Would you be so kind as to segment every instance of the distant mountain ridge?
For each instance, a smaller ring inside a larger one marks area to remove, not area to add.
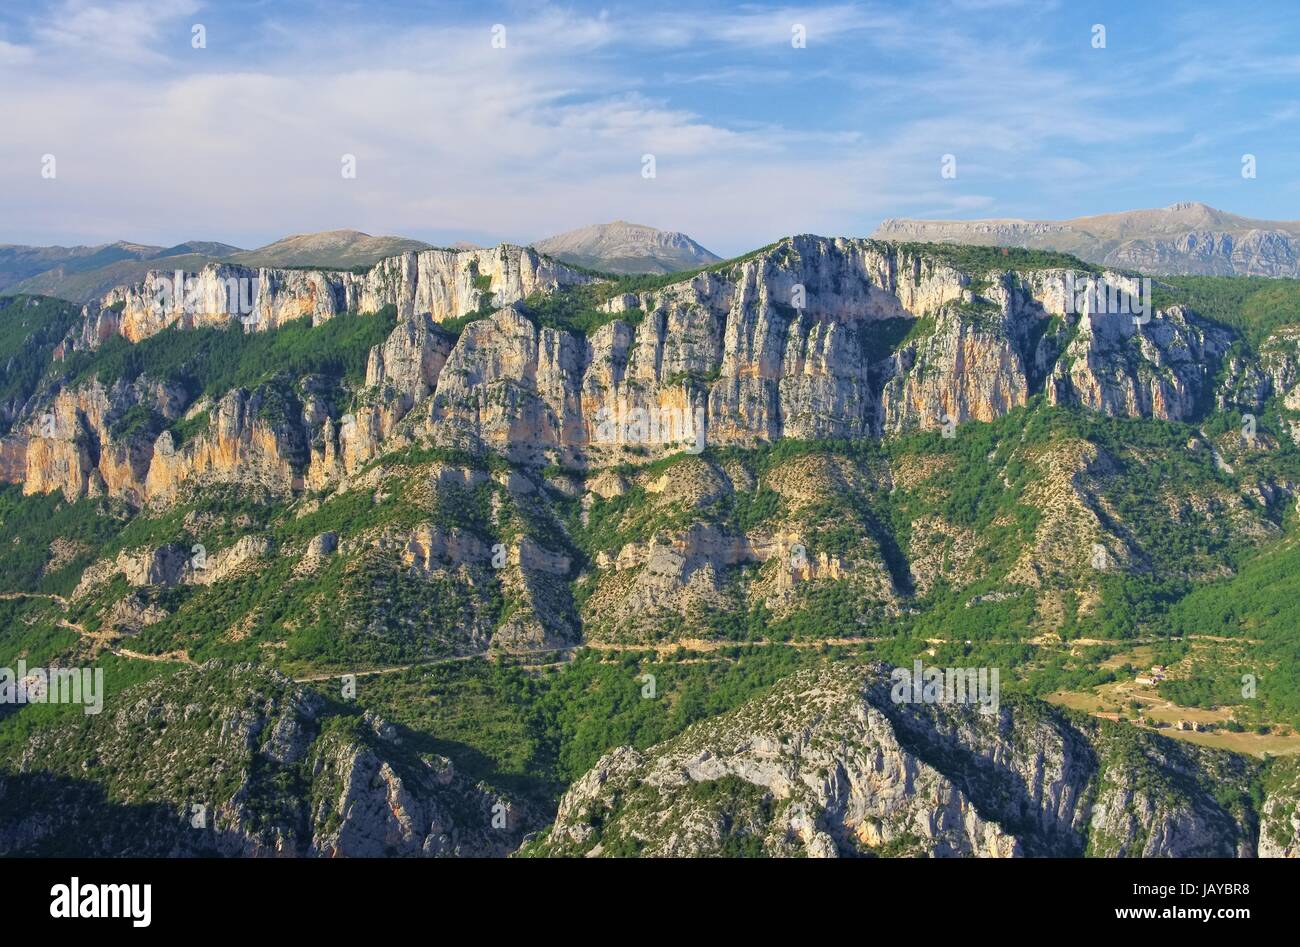
[[[209,262],[231,262],[249,266],[282,267],[313,267],[340,269],[372,265],[383,259],[411,251],[427,249],[432,245],[415,239],[392,236],[374,236],[354,230],[339,230],[290,236],[253,250],[213,241],[188,241],[169,248],[121,242],[89,247],[34,247],[0,244],[0,293],[46,295],[84,304],[97,300],[114,288],[142,282],[149,271],[179,269],[194,273]]]
[[[240,248],[218,243],[186,243],[170,248],[119,241],[114,243],[89,246],[27,246],[10,244],[0,245],[0,293],[34,278],[39,281],[29,289],[17,289],[12,291],[44,292],[46,287],[61,279],[126,262],[136,262],[198,252],[212,255],[239,252]],[[44,274],[52,274],[45,281],[38,280]]]
[[[560,261],[602,271],[625,274],[648,273],[667,273],[696,268],[718,262],[722,259],[683,233],[658,230],[652,227],[619,220],[607,224],[591,225],[544,239],[531,244],[535,249]]]
[[[371,265],[383,259],[409,252],[433,248],[431,244],[415,239],[393,236],[374,236],[355,230],[337,230],[290,236],[257,249],[238,252],[226,258],[226,261],[251,266],[278,267],[305,267],[346,268]]]
[[[947,220],[885,219],[872,235],[880,239],[982,245],[1012,246],[1071,253],[1086,261],[1159,275],[1246,275],[1300,278],[1300,221],[1266,221],[1239,216],[1196,202],[1182,202],[1163,208],[1119,212],[1060,221],[1007,219]]]

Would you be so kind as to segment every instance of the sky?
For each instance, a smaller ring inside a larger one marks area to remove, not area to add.
[[[886,217],[1057,219],[1195,200],[1254,218],[1300,219],[1300,5],[1291,0],[1230,5],[1219,2],[954,0],[798,4],[646,3],[325,2],[321,0],[5,0],[0,6],[0,244],[92,244],[122,240],[167,246],[199,238],[254,248],[289,234],[344,228],[423,239],[436,244],[527,242],[580,226],[620,219],[687,233],[718,254],[730,257],[796,232],[862,237]],[[1243,155],[1254,155],[1255,177],[1243,177]]]

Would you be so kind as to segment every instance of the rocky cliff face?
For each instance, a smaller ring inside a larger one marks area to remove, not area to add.
[[[857,854],[943,856],[1252,856],[1295,846],[1295,827],[1269,816],[1274,838],[1264,842],[1256,814],[1242,799],[1221,803],[1247,787],[1258,765],[1233,754],[1207,750],[1058,711],[1035,701],[1003,700],[996,713],[983,714],[974,705],[895,702],[888,667],[868,664],[801,672],[730,714],[695,724],[678,737],[642,752],[624,746],[609,753],[565,794],[552,830],[525,849],[533,854],[683,856],[741,854],[834,856]],[[1293,786],[1265,800],[1265,812],[1291,810]]]
[[[809,590],[840,584],[850,589],[856,608],[877,617],[898,612],[909,576],[894,574],[887,563],[883,537],[864,527],[842,504],[847,495],[872,503],[888,478],[887,471],[866,471],[837,456],[803,456],[773,467],[759,482],[743,463],[716,464],[703,458],[683,458],[662,474],[646,473],[615,479],[606,474],[586,481],[590,493],[583,505],[614,529],[609,549],[596,553],[593,572],[582,580],[588,585],[583,633],[588,641],[641,641],[659,638],[667,627],[707,628],[712,617],[762,606],[781,617],[806,605]],[[737,502],[749,503],[762,494],[771,502],[771,514],[758,524],[741,523],[724,512]],[[813,537],[829,529],[836,529],[844,540],[833,548],[819,548]],[[609,513],[610,506],[623,510],[622,516]],[[605,493],[613,503],[595,499]]]
[[[1264,857],[1278,857],[1295,858],[1300,857],[1300,810],[1295,803],[1300,791],[1300,762],[1292,757],[1277,760],[1271,767],[1265,782],[1266,790],[1265,802],[1261,809],[1261,818],[1259,842],[1259,856]]]
[[[325,320],[342,311],[397,307],[400,325],[371,353],[364,386],[345,415],[304,378],[294,391],[234,391],[211,406],[209,427],[179,448],[166,433],[119,435],[112,426],[137,404],[169,419],[196,409],[177,391],[80,388],[58,393],[52,406],[61,423],[43,430],[35,413],[5,447],[4,471],[23,466],[27,492],[103,490],[138,502],[173,496],[187,479],[257,481],[285,491],[331,485],[382,453],[418,442],[500,452],[516,462],[590,467],[670,453],[699,444],[751,446],[784,438],[860,438],[997,418],[1043,390],[1053,403],[1076,403],[1113,415],[1189,420],[1201,409],[1229,334],[1179,307],[1155,313],[1141,326],[1129,314],[1076,305],[1066,288],[1072,273],[1059,269],[968,271],[942,255],[874,241],[796,237],[739,262],[654,291],[605,296],[603,324],[586,334],[540,324],[522,300],[536,293],[560,293],[587,278],[528,250],[424,251],[387,259],[365,274],[261,270],[249,327],[264,330],[294,319]],[[75,345],[92,345],[117,332],[135,341],[171,324],[226,324],[238,316],[220,305],[227,271],[213,266],[199,275],[202,305],[192,312],[153,308],[153,283],[118,291],[81,326]],[[1126,293],[1138,288],[1128,276],[1102,272],[1077,274]],[[481,314],[456,334],[441,324],[470,313]]]
[[[189,855],[362,857],[502,856],[515,848],[536,814],[458,773],[451,761],[410,750],[400,729],[370,715],[332,716],[324,699],[272,672],[212,663],[142,685],[113,710],[40,732],[11,770],[0,774],[0,855],[184,856]]]
[[[1106,314],[1085,314],[1079,321],[1076,332],[1053,367],[1047,383],[1050,403],[1076,403],[1112,416],[1191,421],[1204,410],[1216,367],[1228,348],[1231,337],[1225,330],[1205,324],[1183,307],[1173,306],[1142,327],[1135,326],[1132,319]]]
[[[86,307],[82,326],[71,340],[73,348],[93,348],[115,334],[136,342],[176,323],[185,328],[242,323],[248,331],[267,331],[294,320],[309,318],[314,326],[343,311],[375,312],[391,304],[402,317],[426,313],[438,322],[468,314],[491,301],[503,306],[536,292],[588,281],[587,277],[530,250],[505,245],[492,249],[466,251],[424,250],[387,258],[363,273],[333,270],[289,270],[209,263],[198,273],[151,271],[141,284],[113,289],[99,304]]]
[[[1154,273],[1186,273],[1210,275],[1250,275],[1293,278],[1300,274],[1300,238],[1294,233],[1280,230],[1252,228],[1241,233],[1209,230],[1190,230],[1172,239],[1144,241],[1128,241],[1107,254],[1104,263],[1110,265]]]
[[[264,491],[247,503],[248,491],[223,489],[186,494],[191,507],[182,518],[169,509],[141,511],[143,520],[159,514],[168,521],[152,541],[108,546],[82,569],[69,597],[97,629],[96,647],[109,647],[171,617],[181,608],[221,606],[237,589],[268,585],[297,601],[285,610],[293,623],[329,624],[321,640],[397,662],[439,660],[450,656],[572,648],[581,638],[570,585],[575,549],[556,522],[556,512],[537,478],[520,472],[430,462],[373,466],[321,496],[288,501]],[[229,644],[243,641],[264,611],[254,607],[202,623]],[[237,514],[213,508],[213,499],[223,496],[238,508]],[[300,529],[296,523],[305,516],[332,530]],[[268,508],[280,511],[274,524],[261,519]],[[77,547],[65,560],[87,552]]]
[[[1226,377],[1217,394],[1219,407],[1239,406],[1252,411],[1261,411],[1268,399],[1275,397],[1282,399],[1284,407],[1290,410],[1300,410],[1300,327],[1286,324],[1268,335],[1259,346],[1258,359],[1249,359],[1243,354],[1236,354],[1227,363]]]

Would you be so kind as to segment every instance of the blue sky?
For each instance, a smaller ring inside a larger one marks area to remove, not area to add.
[[[1060,218],[1196,200],[1247,216],[1300,219],[1300,5],[1289,0],[1254,4],[984,0],[794,4],[315,2],[160,0],[58,0],[4,6],[0,29],[0,243],[93,243],[122,239],[161,244],[205,238],[254,247],[289,233],[341,228],[415,236],[437,243],[527,241],[590,223],[624,219],[689,233],[716,252],[731,256],[796,231],[863,236],[889,216]],[[1256,155],[1257,178],[1241,177],[1242,154]],[[356,155],[356,178],[340,174],[344,154]],[[939,174],[945,153],[956,158],[956,178]],[[55,156],[56,177],[41,178],[42,157]],[[191,47],[194,24],[206,29],[206,48]],[[641,175],[644,154],[655,155],[655,178]],[[796,23],[806,30],[806,48],[791,46]],[[505,49],[491,46],[496,24],[505,26]],[[1094,24],[1105,26],[1105,48],[1093,48]]]

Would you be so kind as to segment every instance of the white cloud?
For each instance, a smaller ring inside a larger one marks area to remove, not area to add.
[[[176,21],[193,15],[201,6],[193,0],[65,0],[46,15],[32,18],[32,33],[37,44],[91,58],[138,62],[154,62],[166,59],[166,54],[158,47],[170,45],[178,52],[190,48],[190,29],[175,29]],[[163,38],[170,33],[173,37],[171,43],[164,43]]]
[[[19,66],[25,66],[35,60],[35,53],[29,48],[0,40],[0,67]]]
[[[124,237],[160,243],[207,237],[251,246],[291,232],[348,227],[380,232],[528,240],[593,222],[622,218],[687,231],[719,253],[739,252],[790,232],[863,233],[880,217],[927,213],[962,216],[995,207],[994,191],[1035,196],[1140,182],[1166,156],[1191,139],[1179,109],[1119,109],[1115,102],[1145,95],[1153,67],[1101,71],[1086,52],[1069,57],[1012,36],[995,50],[929,11],[890,14],[848,5],[688,13],[640,9],[589,15],[548,7],[506,19],[508,48],[491,48],[491,17],[472,24],[383,23],[259,21],[240,31],[211,29],[208,50],[189,50],[187,21],[198,4],[168,19],[151,0],[62,3],[64,19],[31,29],[28,45],[0,42],[0,127],[15,130],[0,140],[0,240],[104,240]],[[807,71],[763,48],[788,46],[791,21],[809,26],[809,55],[836,39],[835,52]],[[719,81],[769,107],[725,118],[700,96]],[[48,152],[60,160],[57,181],[39,180],[39,157]],[[958,180],[939,179],[939,156],[958,155]],[[357,155],[358,179],[343,180],[339,161],[344,153]],[[642,154],[656,155],[658,178],[641,178]],[[98,57],[127,55],[131,65],[105,69]],[[637,72],[630,60],[657,67]]]
[[[611,43],[619,29],[606,18],[567,17],[549,11],[509,28],[507,50],[492,50],[486,30],[409,30],[366,52],[368,62],[396,64],[382,70],[323,55],[332,38],[312,36],[313,55],[289,55],[275,72],[163,71],[136,80],[123,73],[89,82],[83,74],[17,78],[20,88],[5,117],[24,134],[0,144],[0,173],[8,180],[33,180],[33,154],[56,153],[60,178],[0,199],[8,218],[46,221],[62,240],[70,230],[87,239],[110,239],[125,234],[166,242],[198,236],[253,243],[285,232],[351,226],[392,233],[460,229],[528,240],[595,220],[628,217],[706,233],[717,245],[737,248],[778,235],[796,221],[832,229],[850,226],[849,214],[871,187],[856,169],[864,159],[841,155],[853,135],[801,133],[750,123],[730,128],[638,92],[619,89],[616,66],[580,64],[567,54],[578,47]],[[38,38],[59,47],[76,46],[103,11],[77,5],[78,19]],[[757,29],[752,18],[723,18],[726,41],[751,41]],[[158,34],[120,26],[141,56]],[[357,155],[357,180],[343,180],[339,168],[343,153]],[[641,176],[641,156],[655,154],[659,177],[648,181]]]

